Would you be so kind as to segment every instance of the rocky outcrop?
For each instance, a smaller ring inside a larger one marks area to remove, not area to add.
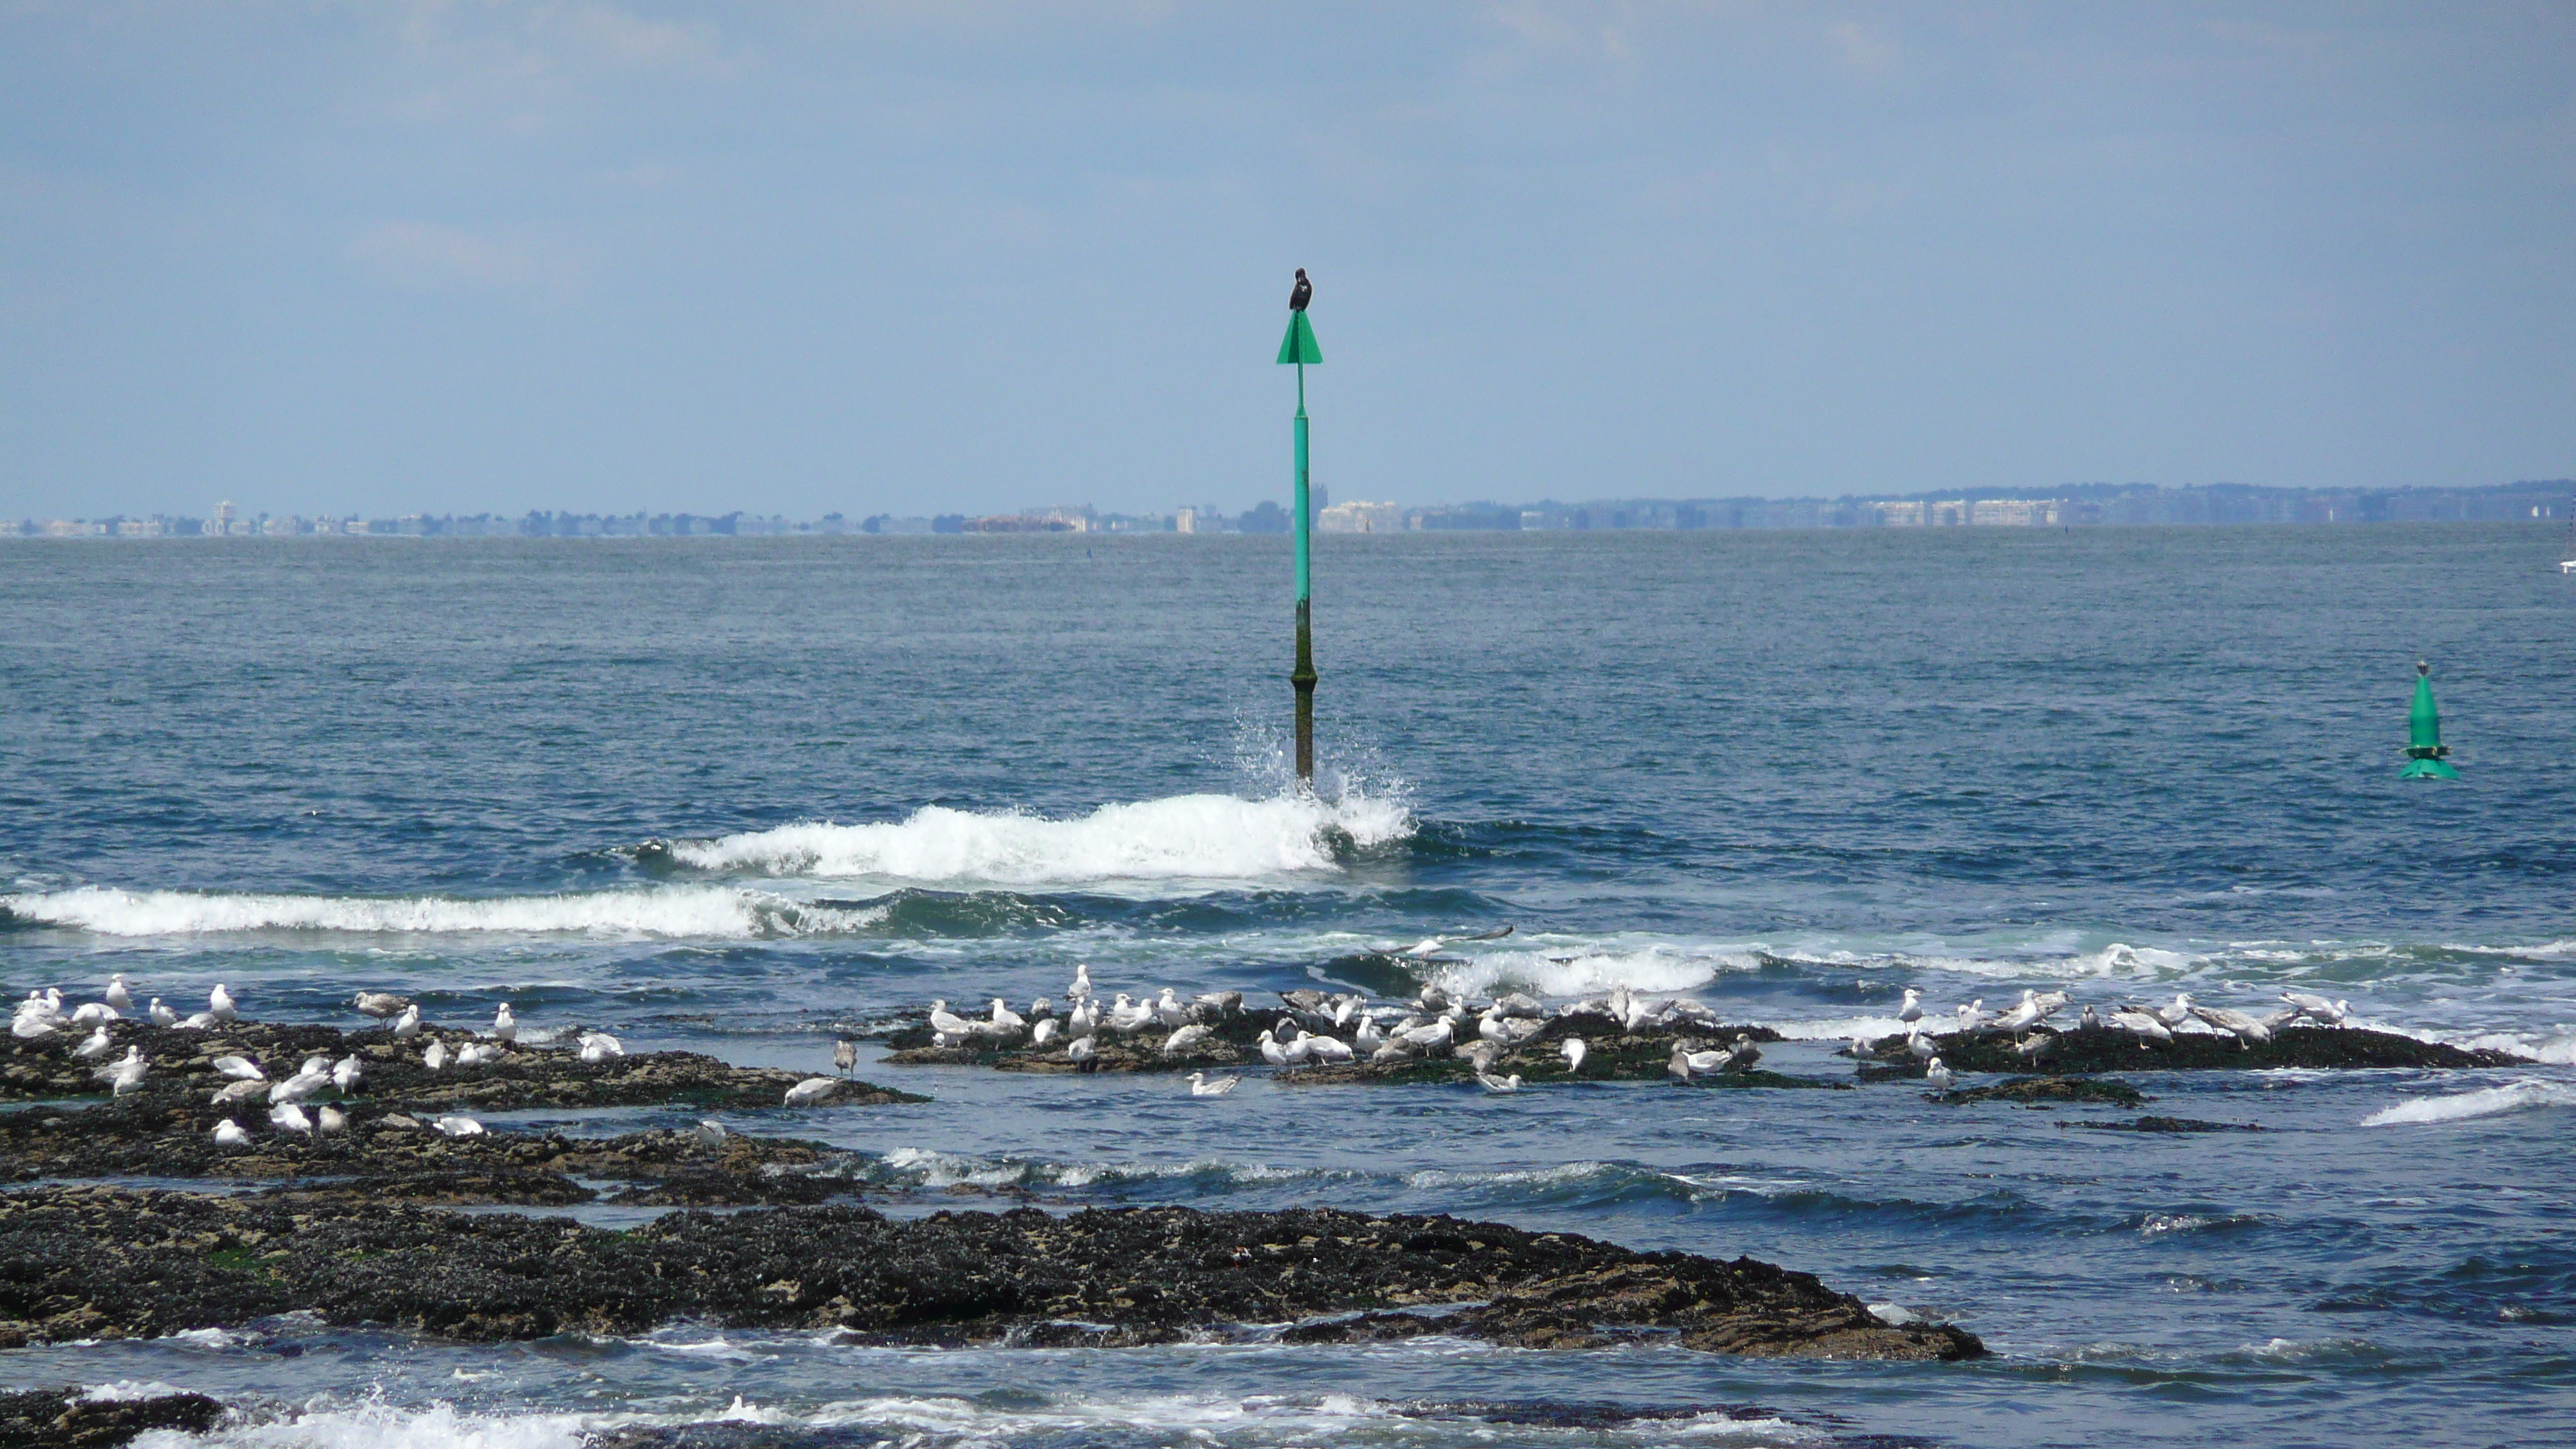
[[[901,1222],[858,1207],[759,1209],[721,1217],[682,1211],[624,1233],[508,1214],[460,1214],[392,1204],[333,1206],[87,1186],[0,1194],[0,1347],[79,1338],[151,1336],[304,1310],[336,1324],[375,1323],[458,1340],[503,1341],[574,1331],[629,1335],[684,1316],[736,1327],[841,1331],[853,1342],[932,1346],[998,1342],[1109,1347],[1258,1334],[1254,1325],[1308,1323],[1309,1342],[1381,1328],[1442,1331],[1523,1347],[1586,1347],[1648,1338],[1717,1352],[1834,1358],[1957,1359],[1985,1352],[1975,1336],[1950,1325],[1881,1323],[1860,1300],[1771,1264],[1629,1250],[1581,1237],[1438,1217],[1374,1217],[1323,1209],[1215,1214],[1182,1208],[943,1214]]]
[[[2086,1073],[2212,1069],[2258,1070],[2291,1067],[2330,1069],[2373,1068],[2468,1068],[2527,1065],[2530,1059],[2509,1052],[2467,1049],[2407,1036],[2352,1027],[2291,1025],[2272,1030],[2269,1042],[2241,1043],[2235,1036],[2195,1030],[2175,1033],[2169,1042],[2158,1043],[2106,1027],[2025,1033],[2020,1038],[1996,1032],[1926,1035],[1945,1065],[1958,1072]],[[1874,1042],[1863,1073],[1920,1076],[1925,1065],[1910,1055],[1903,1037],[1887,1037]],[[2025,1042],[2035,1049],[2028,1054],[2018,1049]]]
[[[176,1393],[127,1398],[93,1398],[77,1387],[0,1393],[0,1449],[111,1449],[153,1429],[201,1434],[212,1427],[223,1412],[220,1403],[199,1393]]]

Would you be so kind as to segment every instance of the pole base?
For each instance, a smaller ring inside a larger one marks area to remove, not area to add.
[[[2456,769],[2444,761],[2437,759],[2417,759],[2409,762],[2401,772],[2400,780],[2436,779],[2443,780],[2456,780],[2460,778]]]

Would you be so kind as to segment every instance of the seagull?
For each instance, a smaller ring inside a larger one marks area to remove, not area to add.
[[[1086,1068],[1096,1057],[1098,1049],[1096,1037],[1087,1035],[1075,1039],[1067,1046],[1066,1053],[1067,1059]]]
[[[1996,1029],[2009,1033],[2019,1032],[2038,1023],[2047,1013],[2032,991],[2025,988],[2021,1002],[1998,1016],[1993,1023]]]
[[[2036,1033],[2017,1041],[2014,1050],[2021,1056],[2034,1060],[2048,1052],[2054,1046],[2055,1037],[2046,1033]]]
[[[852,1038],[843,1037],[836,1039],[833,1055],[834,1066],[847,1076],[854,1070],[856,1055],[856,1043]],[[1039,1023],[1043,1032],[1036,1036],[1036,1042],[1041,1045],[1054,1028],[1052,1020]]]
[[[1409,1048],[1427,1055],[1438,1055],[1447,1051],[1454,1042],[1455,1034],[1454,1023],[1444,1018],[1428,1025],[1414,1028],[1400,1033]]]
[[[1561,1051],[1566,1061],[1569,1075],[1579,1074],[1581,1066],[1588,1049],[1583,1039],[1579,1037],[1569,1037],[1564,1040],[1561,1046]]]
[[[494,1036],[502,1043],[514,1043],[517,1032],[517,1024],[510,1004],[504,1001],[497,1008],[494,1026]]]
[[[1069,999],[1079,1001],[1092,995],[1093,991],[1087,963],[1078,963],[1075,976],[1066,993]]]
[[[2244,1012],[2228,1008],[2213,1008],[2194,1006],[2189,1010],[2205,1023],[2238,1037],[2241,1049],[2250,1050],[2250,1045],[2256,1042],[2269,1042],[2271,1030],[2261,1021]]]
[[[110,1050],[111,1040],[108,1027],[103,1023],[96,1027],[91,1036],[74,1049],[74,1055],[84,1060],[93,1059]]]
[[[269,1117],[272,1126],[283,1132],[308,1136],[312,1135],[314,1124],[301,1108],[292,1102],[286,1102],[272,1107]]]
[[[1234,1090],[1241,1082],[1241,1077],[1227,1077],[1210,1080],[1201,1071],[1195,1071],[1188,1075],[1193,1097],[1222,1096]]]
[[[1732,1049],[1725,1054],[1726,1059],[1722,1064],[1722,1070],[1740,1072],[1749,1071],[1761,1058],[1762,1052],[1747,1034],[1740,1033]]]
[[[712,1119],[700,1120],[695,1129],[694,1136],[699,1145],[710,1148],[721,1148],[728,1136],[727,1129],[720,1123]]]
[[[2189,993],[2177,993],[2173,1003],[2166,1007],[2158,1009],[2155,1014],[2167,1027],[2176,1027],[2191,1019],[2193,1014]]]
[[[458,1047],[454,1056],[455,1064],[461,1067],[482,1065],[498,1059],[503,1054],[500,1045],[475,1042],[467,1042]]]
[[[2078,1029],[2084,1031],[2098,1030],[2102,1023],[2093,1006],[2088,1003],[2082,1010],[2079,1020]]]
[[[231,1083],[213,1094],[211,1100],[214,1105],[224,1105],[258,1096],[271,1085],[263,1080],[246,1080]]]
[[[2130,1008],[2113,1011],[2108,1019],[2111,1025],[2145,1039],[2160,1042],[2171,1042],[2172,1034],[2163,1021],[2152,1011]]]
[[[1352,1061],[1353,1052],[1350,1046],[1331,1036],[1313,1035],[1300,1031],[1297,1045],[1315,1060],[1337,1064]]]
[[[1043,1049],[1058,1033],[1062,1024],[1057,1019],[1050,1017],[1038,1021],[1031,1030],[1031,1046]],[[842,1062],[842,1057],[840,1051],[836,1049],[836,1063]],[[841,1044],[846,1047],[846,1040]]]
[[[70,1024],[76,1028],[100,1026],[110,1021],[120,1019],[120,1013],[115,1009],[102,1003],[90,1003],[79,1007],[70,1018]]]
[[[2285,991],[2280,998],[2297,1009],[2297,1013],[2328,1026],[2341,1026],[2350,1012],[2348,1001],[2338,1000],[2330,1002],[2324,997],[2310,993]]]
[[[1906,988],[1903,993],[1903,1001],[1897,1016],[1900,1022],[1910,1024],[1918,1021],[1925,1015],[1920,1002],[1920,992],[1914,988]]]
[[[1373,1053],[1385,1044],[1386,1038],[1378,1027],[1373,1015],[1362,1011],[1357,1018],[1357,1024],[1353,1034],[1353,1045],[1358,1050]]]
[[[788,1089],[784,1099],[786,1106],[805,1106],[819,1102],[833,1093],[841,1084],[838,1079],[827,1077],[816,1077],[803,1080]]]
[[[219,1075],[235,1081],[264,1081],[267,1075],[256,1063],[241,1055],[227,1055],[213,1059],[210,1065]]]
[[[333,1067],[330,1075],[335,1088],[344,1095],[351,1093],[363,1074],[363,1068],[358,1057],[352,1052]]]
[[[1159,999],[1153,1005],[1154,1017],[1166,1027],[1178,1027],[1189,1022],[1189,1011],[1178,1002],[1173,988],[1167,987],[1161,989]]]
[[[237,1122],[230,1118],[225,1118],[216,1125],[212,1133],[213,1141],[218,1148],[236,1148],[249,1146],[249,1136]]]
[[[408,1000],[392,993],[361,991],[354,996],[352,1004],[359,1013],[381,1020],[399,1016],[413,1004]]]
[[[1936,1056],[1929,1061],[1924,1078],[1936,1094],[1945,1095],[1951,1090],[1955,1079],[1953,1072]]]
[[[1985,1023],[1986,1017],[1982,1007],[1982,997],[1957,1007],[1954,1014],[1958,1025],[1957,1029],[1962,1032],[1976,1031]]]
[[[325,1073],[299,1072],[294,1076],[271,1086],[268,1095],[271,1104],[299,1101],[319,1091],[330,1079]]]
[[[1285,1051],[1276,1040],[1273,1029],[1266,1028],[1259,1034],[1258,1043],[1262,1056],[1267,1063],[1275,1067],[1286,1067],[1290,1063]]]
[[[1909,1033],[1906,1043],[1907,1051],[1918,1059],[1928,1060],[1937,1054],[1937,1047],[1933,1041],[1923,1037],[1918,1028]]]
[[[423,1054],[423,1064],[429,1071],[436,1072],[443,1068],[448,1058],[448,1050],[443,1040],[433,1037]]]
[[[136,1051],[130,1051],[129,1056],[118,1063],[110,1080],[112,1095],[120,1097],[140,1089],[148,1068],[148,1062]]]
[[[198,1012],[190,1015],[179,1022],[176,1029],[187,1030],[207,1030],[217,1023],[211,1012]]]
[[[322,1136],[343,1135],[346,1131],[349,1119],[337,1108],[327,1104],[320,1107],[317,1115],[316,1134]]]
[[[421,1017],[417,1004],[406,1005],[394,1022],[392,1028],[392,1034],[397,1038],[408,1038],[417,1035],[421,1028]]]
[[[932,1003],[927,1019],[933,1031],[942,1035],[962,1037],[973,1034],[975,1025],[949,1011],[945,1000],[937,1000]]]
[[[120,1012],[132,1010],[133,1003],[126,977],[122,972],[113,975],[104,995],[105,1004]]]
[[[1311,300],[1313,289],[1304,268],[1297,268],[1295,274],[1295,282],[1292,288],[1289,305],[1291,311],[1301,313],[1306,310]]]
[[[437,1117],[432,1124],[433,1128],[444,1136],[458,1138],[485,1134],[485,1128],[479,1121],[462,1115],[450,1114]]]
[[[1522,1077],[1516,1073],[1506,1077],[1498,1077],[1492,1074],[1479,1072],[1475,1078],[1488,1093],[1499,1094],[1516,1093],[1521,1090]]]
[[[1004,999],[997,997],[992,1002],[990,1022],[997,1034],[1015,1032],[1025,1027],[1025,1018],[1009,1009]]]
[[[1184,1026],[1170,1033],[1162,1045],[1161,1051],[1165,1055],[1175,1055],[1196,1049],[1215,1034],[1211,1027],[1194,1024]]]
[[[150,1000],[148,1015],[154,1025],[166,1029],[177,1025],[179,1018],[175,1010],[163,1004],[160,998],[155,997]]]
[[[218,1021],[229,1023],[238,1018],[237,1004],[222,982],[218,982],[209,994],[209,1012]]]
[[[22,1013],[14,1019],[12,1030],[14,1036],[23,1039],[37,1039],[53,1034],[57,1029],[52,1020],[42,1016],[33,1016]]]
[[[622,1044],[614,1036],[601,1032],[587,1032],[580,1035],[578,1057],[581,1062],[588,1064],[597,1064],[613,1056],[622,1057],[625,1053]]]

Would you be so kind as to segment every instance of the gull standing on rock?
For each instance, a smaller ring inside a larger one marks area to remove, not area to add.
[[[1920,992],[1914,988],[1905,988],[1898,1018],[1901,1023],[1911,1024],[1921,1020],[1924,1014],[1920,1001]]]
[[[112,977],[103,997],[106,1005],[121,1012],[130,1011],[134,1005],[126,977],[123,973],[115,973]]]
[[[2155,1014],[2167,1027],[2178,1027],[2193,1018],[2193,1011],[2190,995],[2186,993],[2177,993],[2173,1003],[2166,1007],[2158,1009]]]
[[[219,981],[209,994],[209,1012],[216,1021],[227,1023],[235,1021],[238,1016],[237,1003],[224,984]]]
[[[319,1107],[316,1124],[316,1135],[321,1136],[344,1135],[348,1124],[346,1116],[337,1107],[326,1104]]]
[[[497,1040],[505,1044],[515,1043],[518,1026],[510,1004],[504,1001],[497,1008],[494,1026],[494,1035]]]
[[[1209,1097],[1225,1095],[1235,1089],[1242,1080],[1239,1076],[1209,1080],[1202,1071],[1195,1071],[1188,1075],[1193,1097]]]
[[[175,1010],[165,1005],[159,997],[151,998],[147,1014],[150,1021],[156,1026],[167,1029],[177,1026],[179,1018]]]
[[[74,1056],[84,1060],[94,1059],[110,1049],[111,1039],[108,1027],[103,1023],[96,1027],[91,1036],[74,1049]]]
[[[421,1016],[417,1004],[406,1005],[392,1025],[392,1035],[399,1039],[406,1039],[417,1035],[421,1029]]]
[[[1937,1094],[1946,1096],[1954,1084],[1954,1073],[1936,1056],[1930,1060],[1926,1070],[1925,1080]]]
[[[485,1128],[479,1121],[463,1115],[449,1114],[436,1118],[432,1124],[434,1129],[443,1135],[452,1138],[485,1135]]]
[[[578,1060],[586,1064],[597,1064],[613,1057],[623,1057],[625,1053],[621,1042],[613,1036],[603,1032],[585,1032],[579,1038]]]
[[[282,1132],[308,1136],[312,1135],[314,1123],[294,1102],[285,1102],[271,1108],[269,1119],[272,1126]]]
[[[351,1094],[363,1074],[363,1068],[357,1055],[353,1053],[346,1056],[332,1068],[330,1075],[334,1087],[344,1095]]]
[[[212,1135],[214,1143],[218,1148],[237,1148],[249,1146],[250,1141],[248,1133],[232,1118],[224,1118],[213,1128]]]
[[[388,1019],[402,1014],[413,1003],[395,994],[361,990],[353,998],[352,1005],[360,1013],[379,1020]]]
[[[212,1059],[210,1065],[213,1070],[225,1078],[237,1081],[266,1081],[266,1074],[256,1063],[241,1055],[227,1055]]]
[[[1088,1070],[1097,1055],[1098,1048],[1096,1036],[1086,1035],[1073,1040],[1066,1048],[1066,1056],[1068,1060]]]
[[[727,1129],[720,1123],[712,1119],[700,1120],[695,1129],[694,1136],[699,1145],[710,1148],[722,1148],[728,1136]]]
[[[854,1070],[856,1058],[856,1043],[852,1038],[840,1037],[834,1043],[833,1064],[846,1077]],[[1037,1044],[1043,1045],[1045,1036],[1038,1036]],[[1040,1024],[1052,1028],[1052,1021]]]
[[[2298,1014],[2314,1020],[2325,1026],[2341,1027],[2350,1013],[2349,1001],[2343,1000],[2329,1001],[2321,996],[2304,992],[2286,991],[2281,994],[2281,999],[2297,1009]]]
[[[443,1039],[432,1038],[423,1054],[423,1064],[427,1070],[434,1072],[441,1070],[447,1062],[448,1052]]]
[[[793,1107],[804,1106],[819,1102],[833,1093],[841,1084],[838,1079],[826,1077],[815,1077],[803,1080],[788,1089],[785,1095],[785,1105]]]
[[[1579,1074],[1588,1049],[1584,1040],[1579,1037],[1569,1037],[1564,1040],[1560,1049],[1566,1062],[1569,1075]]]

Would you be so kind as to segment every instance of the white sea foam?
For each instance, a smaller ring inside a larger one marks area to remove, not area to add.
[[[22,921],[74,928],[103,935],[133,937],[295,931],[361,934],[567,934],[625,937],[745,939],[861,929],[885,918],[883,908],[841,910],[804,905],[750,890],[710,886],[665,886],[648,889],[486,898],[325,896],[89,888],[0,896],[0,909]]]
[[[1257,800],[1202,794],[1102,806],[1088,815],[1067,819],[925,807],[901,822],[853,825],[806,823],[670,846],[674,859],[709,871],[755,871],[770,875],[1018,886],[1042,886],[1126,880],[1245,881],[1337,869],[1332,838],[1341,834],[1363,848],[1402,839],[1413,829],[1409,812],[1399,803],[1363,797],[1330,802],[1290,795]]]
[[[2413,1125],[2467,1120],[2533,1108],[2576,1105],[2576,1086],[2525,1078],[2509,1084],[2462,1093],[2411,1099],[2363,1117],[2361,1126]]]
[[[1543,936],[1513,948],[1473,951],[1464,961],[1440,965],[1429,975],[1432,981],[1453,994],[1484,997],[1498,990],[1522,989],[1547,997],[1574,997],[1604,992],[1622,986],[1645,993],[1680,992],[1706,986],[1728,970],[1750,970],[1758,963],[1750,952],[1727,946],[1681,942],[1634,945],[1623,942],[1592,944],[1552,944]]]
[[[608,1422],[597,1416],[547,1413],[488,1415],[465,1412],[445,1403],[412,1410],[378,1402],[341,1406],[311,1406],[282,1420],[223,1426],[203,1435],[150,1431],[132,1441],[136,1449],[579,1449],[591,1431]]]

